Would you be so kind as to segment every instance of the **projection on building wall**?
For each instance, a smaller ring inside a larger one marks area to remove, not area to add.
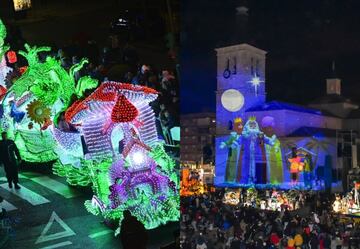
[[[332,183],[334,163],[336,152],[334,138],[325,137],[320,134],[306,137],[305,136],[279,137],[273,132],[276,125],[274,118],[270,116],[263,117],[259,122],[255,116],[251,116],[245,122],[240,118],[233,119],[233,126],[231,131],[229,131],[229,135],[216,138],[216,145],[219,149],[216,158],[216,172],[215,185],[225,187],[245,187],[254,185],[260,188],[276,187],[288,189],[295,188],[322,189]]]

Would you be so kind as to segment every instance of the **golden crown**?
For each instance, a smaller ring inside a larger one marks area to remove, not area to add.
[[[249,119],[249,121],[256,121],[256,116],[250,116]]]
[[[241,123],[244,121],[239,117],[238,117],[234,119],[234,123]]]

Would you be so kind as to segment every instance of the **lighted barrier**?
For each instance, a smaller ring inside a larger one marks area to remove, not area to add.
[[[121,224],[124,210],[130,210],[149,230],[169,221],[176,221],[180,218],[179,207],[179,179],[174,167],[175,163],[166,153],[157,135],[154,112],[149,104],[157,98],[158,93],[151,88],[116,82],[103,82],[98,87],[98,82],[87,75],[76,81],[74,75],[78,71],[87,63],[86,59],[71,67],[69,72],[62,67],[60,61],[50,56],[41,61],[38,53],[50,51],[49,47],[31,47],[25,43],[26,51],[17,52],[27,59],[28,65],[20,77],[11,83],[5,84],[6,75],[10,70],[6,65],[4,57],[9,47],[3,45],[6,31],[4,26],[0,21],[0,53],[1,59],[0,76],[0,130],[5,130],[13,137],[23,159],[30,162],[48,162],[56,160],[53,169],[55,174],[66,177],[70,185],[92,186],[94,193],[92,200],[86,201],[85,205],[88,211],[96,215],[100,214],[109,219],[119,219]],[[85,95],[92,88],[92,93],[86,97]],[[116,232],[120,232],[120,226]]]

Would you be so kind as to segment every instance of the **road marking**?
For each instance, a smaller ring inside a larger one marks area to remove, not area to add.
[[[112,230],[105,230],[95,233],[92,234],[87,237],[94,238],[99,237],[110,233],[114,233],[114,231]]]
[[[33,206],[40,205],[45,203],[49,203],[50,201],[42,196],[30,190],[19,184],[21,187],[21,189],[17,190],[15,188],[9,189],[8,184],[6,183],[2,184],[0,186],[1,187],[10,192],[16,195],[32,204]]]
[[[49,249],[61,247],[65,246],[70,245],[73,243],[69,241],[66,241],[64,242],[59,243],[44,247],[40,248],[41,249]]]
[[[65,237],[76,235],[76,233],[54,212],[56,211],[53,211],[51,216],[47,224],[39,237],[35,243],[36,244],[47,241],[54,240]],[[55,220],[57,221],[62,228],[64,228],[65,231],[61,232],[53,233],[55,234],[46,235]]]
[[[3,208],[7,211],[9,212],[17,209],[15,206],[5,200],[2,200],[4,201],[0,203],[0,209]]]
[[[24,179],[28,179],[28,177],[21,174],[19,174],[19,178]],[[3,181],[7,182],[7,178],[5,177],[0,177],[0,181]]]
[[[39,177],[31,178],[29,179],[55,192],[61,195],[66,198],[71,198],[75,197],[79,195],[80,194],[72,190],[69,186],[68,186],[51,178],[47,176],[43,176]]]

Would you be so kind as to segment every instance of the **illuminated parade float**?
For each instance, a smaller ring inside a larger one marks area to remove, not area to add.
[[[296,189],[327,189],[334,185],[340,185],[341,181],[336,177],[342,166],[337,159],[336,129],[341,128],[341,119],[320,110],[308,107],[276,101],[266,102],[265,60],[266,52],[247,44],[232,46],[216,49],[217,55],[216,139],[215,186],[236,188],[241,187]],[[336,84],[336,81],[329,84]]]
[[[61,65],[60,61],[50,56],[40,60],[40,54],[51,51],[50,47],[32,47],[25,45],[26,51],[19,51],[18,54],[26,58],[28,65],[22,69],[20,77],[12,81],[6,80],[6,76],[10,70],[6,65],[5,55],[13,56],[3,42],[6,35],[5,27],[0,22],[0,113],[1,131],[6,130],[19,148],[21,156],[25,161],[39,163],[54,162],[53,169],[55,174],[66,177],[70,185],[92,186],[94,193],[92,200],[86,201],[85,205],[88,211],[96,215],[103,215],[106,219],[123,221],[123,211],[128,210],[150,230],[162,224],[179,219],[179,181],[174,160],[167,155],[162,142],[158,138],[155,122],[155,115],[150,105],[158,97],[158,92],[150,88],[115,82],[104,82],[100,83],[88,76],[84,76],[76,80],[75,75],[87,62],[86,58],[74,65],[67,71]],[[120,226],[116,232],[120,232]]]

